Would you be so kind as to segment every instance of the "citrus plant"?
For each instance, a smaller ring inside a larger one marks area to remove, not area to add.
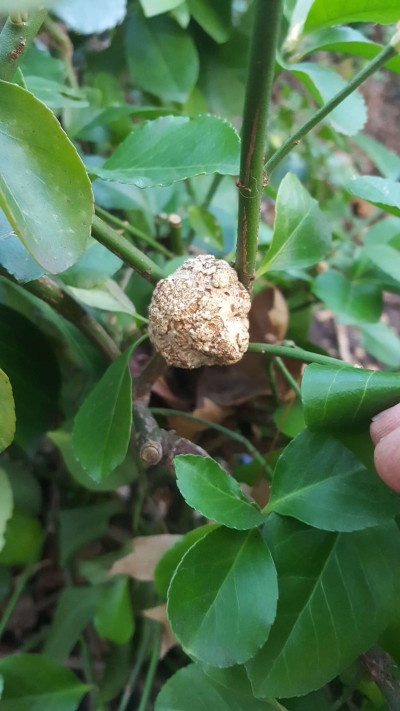
[[[359,87],[371,77],[377,82],[400,75],[399,0],[107,0],[0,0],[3,26],[0,36],[0,460],[0,708],[8,711],[97,709],[154,711],[395,710],[400,709],[400,497],[376,476],[368,424],[380,411],[400,402],[400,340],[384,314],[385,297],[400,294],[400,156],[366,132],[367,106]],[[348,328],[357,344],[355,354],[309,338],[314,309],[335,314],[337,333]]]

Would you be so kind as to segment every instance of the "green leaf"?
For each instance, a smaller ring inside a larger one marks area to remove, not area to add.
[[[65,76],[65,69],[63,61],[52,56],[48,50],[44,45],[35,43],[29,46],[22,56],[20,65],[25,81],[29,76],[42,77],[59,83],[63,83]]]
[[[333,70],[320,64],[308,63],[304,62],[300,64],[290,64],[286,67],[305,85],[319,105],[322,106],[346,86],[347,82]],[[327,122],[336,130],[343,134],[352,136],[363,128],[367,119],[367,111],[363,97],[359,92],[354,92],[348,97],[327,116]]]
[[[174,573],[184,554],[199,540],[217,527],[217,524],[206,524],[190,531],[186,534],[163,554],[156,566],[154,573],[154,581],[157,591],[162,598],[166,598],[169,586]]]
[[[400,281],[400,250],[392,247],[388,244],[384,245],[380,244],[366,244],[364,248],[364,252],[372,262],[387,274],[397,281]]]
[[[4,451],[12,442],[14,438],[16,423],[14,398],[10,380],[4,371],[0,369],[0,453]]]
[[[70,432],[61,429],[47,434],[48,438],[53,442],[60,451],[66,468],[79,485],[92,491],[112,491],[124,486],[131,484],[137,477],[138,471],[136,462],[134,458],[128,454],[126,458],[105,480],[98,482],[93,481],[76,459],[73,451]]]
[[[5,533],[8,520],[11,518],[14,504],[13,499],[13,493],[7,474],[4,469],[0,468],[0,550],[4,547],[5,541]]]
[[[378,525],[396,516],[400,511],[400,496],[389,489],[374,472],[368,470],[353,453],[332,437],[305,430],[288,445],[279,459],[275,469],[271,493],[266,511],[274,511],[286,516],[291,516],[314,527],[329,531],[354,531]]]
[[[77,459],[93,480],[98,482],[106,478],[125,458],[128,448],[131,433],[132,415],[132,388],[129,367],[130,358],[136,345],[136,343],[118,357],[109,367],[83,403],[75,418],[72,436],[73,448]]]
[[[15,311],[0,304],[0,366],[7,374],[11,383],[15,403],[16,421],[15,441],[20,447],[27,448],[33,445],[37,437],[46,431],[58,411],[59,379],[59,373],[57,363],[50,344],[41,332],[24,317]]]
[[[400,281],[400,220],[396,218],[386,218],[385,220],[381,220],[372,227],[367,233],[364,238],[364,242],[363,252],[377,267],[397,281]]]
[[[167,116],[141,124],[120,144],[115,152],[105,163],[103,168],[93,169],[102,179],[135,185],[142,188],[170,184],[196,175],[216,173],[227,175],[238,175],[240,146],[239,138],[234,128],[222,119],[215,116],[203,115],[195,118]]]
[[[44,275],[44,271],[32,257],[19,238],[18,238],[2,210],[0,210],[0,264],[13,276],[20,282],[25,283],[39,278]]]
[[[90,543],[102,537],[107,533],[110,517],[121,510],[121,504],[119,501],[111,500],[99,504],[77,508],[61,510],[58,516],[59,522],[59,540],[60,564],[63,565],[79,550]]]
[[[400,367],[400,340],[397,334],[383,322],[373,324],[363,324],[359,326],[362,334],[362,339],[361,346],[370,353],[373,357],[391,367]]]
[[[82,90],[71,88],[53,80],[42,77],[31,76],[25,78],[26,89],[47,106],[54,111],[58,111],[65,108],[72,108],[79,109],[89,106],[86,96]]]
[[[134,630],[134,622],[130,594],[130,582],[128,576],[115,576],[111,582],[107,584],[103,591],[100,599],[98,603],[95,618],[95,626],[99,635],[104,638],[116,644],[124,644],[132,637]]]
[[[294,402],[283,404],[276,409],[273,416],[274,421],[280,432],[291,438],[295,437],[298,434],[305,428],[305,424],[303,408],[301,403],[299,400],[295,400]]]
[[[85,3],[80,0],[58,0],[55,4],[54,13],[69,27],[75,31],[84,34],[101,33],[116,26],[123,21],[126,14],[127,6],[127,0],[85,0]]]
[[[385,211],[400,217],[400,184],[392,180],[375,176],[359,176],[347,183],[346,188],[351,194],[375,205]]]
[[[173,631],[187,653],[213,666],[226,667],[249,660],[266,639],[275,616],[277,598],[278,594],[275,569],[269,552],[258,531],[241,532],[219,528],[209,533],[190,548],[183,558],[172,579],[168,594],[168,617]]]
[[[306,368],[302,382],[302,398],[306,423],[312,430],[327,429],[347,429],[351,426],[367,426],[371,419],[381,411],[394,405],[400,400],[400,374],[344,367],[338,368],[311,364]]]
[[[39,521],[14,510],[13,514],[7,523],[5,531],[5,542],[0,554],[0,565],[16,565],[25,564],[31,561],[37,551],[42,538],[42,529]]]
[[[371,22],[375,23],[388,24],[397,22],[399,18],[399,11],[398,0],[332,0],[328,3],[323,0],[314,0],[306,20],[304,30],[307,32],[324,27],[339,24],[346,24],[356,22]]]
[[[100,683],[100,691],[101,697],[105,705],[106,705],[122,692],[128,682],[130,674],[132,670],[132,651],[130,642],[124,645],[110,645],[106,657],[104,671]]]
[[[77,136],[83,138],[92,132],[94,128],[107,126],[130,116],[146,119],[155,119],[161,116],[174,115],[179,113],[171,107],[133,106],[129,104],[122,104],[120,105],[115,105],[104,108],[96,108],[92,107],[88,110],[84,112],[82,111],[76,116],[75,121],[70,123],[68,127],[68,134],[73,137]],[[96,158],[96,156],[88,156],[85,158]]]
[[[221,43],[226,42],[229,37],[230,32],[231,14],[231,0],[219,0],[217,3],[212,0],[186,0],[192,17],[198,22],[205,32],[209,34],[216,42]]]
[[[0,0],[0,13],[6,14],[20,10],[35,9],[41,7],[49,7],[54,4],[54,0],[34,0]]]
[[[23,462],[19,461],[3,461],[3,467],[8,477],[11,486],[14,504],[14,508],[18,511],[32,517],[39,517],[42,506],[42,493],[40,481],[36,474],[29,470]]]
[[[275,711],[280,708],[276,703],[261,699],[250,698],[244,695],[238,694],[236,690],[229,690],[212,681],[204,672],[198,664],[190,664],[173,675],[163,687],[155,702],[155,711],[203,711],[207,709],[214,711],[258,711]]]
[[[390,607],[394,598],[399,569],[398,551],[400,542],[400,532],[394,523],[353,533],[327,533],[304,525],[291,519],[272,515],[265,526],[264,535],[271,548],[278,572],[279,600],[276,619],[266,644],[246,666],[256,696],[292,697],[305,694],[324,685],[353,662],[356,657],[376,642],[387,623]]]
[[[112,280],[108,280],[105,284],[90,288],[67,287],[67,291],[78,301],[87,306],[101,310],[128,314],[132,316],[136,316],[136,311],[132,303],[118,284]]]
[[[253,694],[249,678],[247,674],[245,665],[237,665],[227,668],[212,667],[203,663],[201,666],[203,672],[211,679],[212,683],[225,688],[233,692],[236,692],[247,697],[253,698]],[[281,709],[278,703],[276,708]]]
[[[400,156],[387,148],[381,143],[377,141],[367,134],[361,134],[353,138],[353,141],[369,156],[384,178],[394,180],[398,180],[400,176]],[[400,56],[398,56],[398,60],[400,61]]]
[[[25,317],[36,326],[39,322],[44,332],[50,335],[52,340],[56,345],[60,346],[68,359],[84,371],[84,376],[91,384],[104,369],[104,361],[95,347],[90,344],[77,327],[67,321],[51,308],[51,306],[18,285],[13,283],[4,277],[0,277],[0,301],[13,309]]]
[[[141,5],[145,16],[147,17],[151,17],[168,12],[174,9],[182,4],[183,0],[140,0]]]
[[[64,668],[47,656],[40,654],[18,654],[0,658],[0,673],[4,680],[4,689],[1,701],[2,711],[31,711],[35,708],[45,711],[76,711],[83,695],[88,691],[89,687],[81,683],[79,679],[68,669]]]
[[[234,478],[227,475],[214,460],[194,455],[178,455],[174,460],[176,469],[177,483],[179,489],[186,502],[207,518],[213,519],[217,522],[234,529],[245,530],[257,527],[264,522],[264,517],[257,505],[249,501],[243,494],[239,485]]]
[[[84,253],[90,235],[93,210],[93,198],[90,183],[83,164],[76,151],[50,110],[30,93],[16,85],[0,81],[0,204],[13,228],[37,262],[47,271],[55,273],[65,270]]]
[[[382,290],[376,285],[367,280],[355,282],[349,281],[341,272],[331,269],[319,275],[314,281],[312,290],[335,314],[339,322],[348,325],[356,325],[360,322],[374,322],[379,320],[382,310]]]
[[[294,174],[287,173],[279,187],[276,204],[276,213],[273,236],[271,245],[257,272],[258,277],[268,271],[279,271],[294,268],[302,268],[310,266],[316,263],[324,257],[330,248],[331,236],[329,225],[325,216],[321,211],[316,200],[312,198]]]
[[[69,587],[61,590],[51,624],[47,634],[43,650],[46,655],[57,662],[62,663],[67,659],[86,626],[93,620],[98,602],[102,591],[101,586]]]
[[[368,59],[372,59],[379,54],[383,46],[374,42],[352,27],[342,26],[344,27],[331,27],[317,31],[305,36],[296,48],[296,55],[304,56],[322,50],[339,52],[362,57]],[[396,56],[388,61],[384,66],[399,74],[400,72],[400,57]]]
[[[96,242],[89,246],[84,255],[71,267],[60,275],[63,282],[69,286],[76,287],[82,289],[90,289],[104,283],[118,271],[122,265],[122,260],[107,249],[102,244]]]
[[[126,58],[134,84],[145,92],[152,94],[167,102],[174,101],[182,103],[186,100],[197,79],[199,70],[199,62],[197,52],[192,38],[171,19],[167,16],[159,16],[147,21],[140,12],[133,10],[129,16],[126,26]]]
[[[221,227],[214,215],[203,207],[195,205],[191,205],[188,210],[189,221],[191,227],[202,241],[207,245],[215,248],[220,251],[222,251],[224,247],[223,235]]]

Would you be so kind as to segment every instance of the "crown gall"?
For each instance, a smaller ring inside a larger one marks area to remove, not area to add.
[[[149,310],[149,336],[156,350],[163,355],[168,364],[177,367],[191,369],[206,365],[228,365],[239,361],[247,350],[249,339],[249,326],[248,315],[250,308],[250,297],[243,285],[239,282],[236,271],[224,261],[218,260],[213,255],[202,255],[193,259],[189,259],[171,275],[159,282],[155,288]]]

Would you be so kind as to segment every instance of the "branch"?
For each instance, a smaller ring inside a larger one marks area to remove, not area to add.
[[[170,259],[174,257],[174,253],[169,250],[150,236],[132,225],[128,222],[122,220],[97,205],[95,207],[95,211],[98,216],[120,228],[145,242],[154,249],[158,251],[168,258]]]
[[[127,264],[137,271],[141,276],[151,283],[155,284],[165,277],[160,267],[131,243],[111,228],[104,222],[100,218],[95,215],[93,219],[92,230],[92,236],[99,242],[123,260]]]
[[[199,417],[187,412],[177,410],[155,407],[157,408],[150,408],[151,413],[167,416],[173,415],[185,418],[205,425],[209,428],[221,432],[231,439],[237,441],[243,445],[260,465],[261,469],[268,472],[268,468],[264,459],[260,452],[257,449],[247,438],[240,434],[221,425]]]
[[[184,249],[182,237],[182,221],[181,217],[177,214],[171,213],[168,218],[168,222],[171,231],[170,235],[171,241],[171,246],[173,250],[174,254],[180,256],[184,254]]]
[[[74,50],[74,46],[67,33],[61,26],[48,17],[47,17],[44,23],[44,28],[59,51],[63,62],[66,76],[69,83],[72,88],[77,89],[79,88],[79,83],[73,67],[72,60]]]
[[[98,350],[103,354],[107,361],[112,362],[120,353],[112,338],[98,322],[79,304],[66,292],[61,289],[57,284],[48,277],[44,276],[34,281],[25,284],[21,284],[15,279],[2,267],[0,267],[0,275],[47,303],[57,312],[67,320],[75,325]]]
[[[251,291],[255,269],[261,201],[264,187],[264,167],[268,113],[272,84],[275,68],[275,59],[282,12],[282,0],[255,0],[254,15],[243,120],[240,173],[238,184],[239,195],[238,237],[236,255],[236,268],[240,280],[249,291]]]
[[[345,366],[350,368],[355,366],[354,364],[345,362],[341,360],[331,357],[305,350],[295,345],[274,345],[259,343],[250,343],[247,352],[257,353],[275,356],[286,357],[301,361],[305,363],[316,363],[324,365],[328,365],[337,367],[341,367]]]
[[[377,647],[371,649],[364,655],[361,658],[362,663],[372,681],[377,684],[387,703],[387,711],[398,711],[399,707],[400,693],[400,670],[393,660],[387,653]]]
[[[287,382],[301,402],[301,392],[300,388],[298,384],[284,364],[280,357],[276,357],[275,360],[276,365],[286,380]]]
[[[265,164],[265,168],[268,176],[287,154],[297,145],[300,140],[351,94],[368,78],[379,69],[390,59],[396,55],[397,51],[395,47],[396,43],[396,34],[391,42],[373,59],[359,72],[353,77],[351,81],[329,101],[323,106],[306,122],[292,135],[290,136]]]
[[[133,381],[133,397],[147,404],[150,398],[151,390],[153,385],[163,373],[167,365],[165,359],[156,351],[149,359],[138,376]]]
[[[22,55],[39,31],[48,11],[44,9],[30,13],[27,21],[23,21],[24,17],[23,13],[13,13],[13,19],[8,18],[0,34],[0,79],[6,81],[12,81],[16,71],[20,63]]]
[[[173,473],[175,472],[174,461],[174,457],[179,454],[195,454],[203,457],[210,458],[210,456],[204,449],[188,440],[178,436],[172,431],[168,431],[161,429],[145,403],[136,400],[133,405],[133,413],[134,435],[139,452],[139,456],[143,464],[148,467],[155,466],[161,462]]]

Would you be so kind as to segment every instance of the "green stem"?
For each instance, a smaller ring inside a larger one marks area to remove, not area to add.
[[[267,367],[268,377],[271,388],[272,396],[274,401],[277,408],[280,404],[280,400],[277,386],[276,382],[276,378],[274,364],[274,360],[267,361]]]
[[[219,186],[224,176],[217,173],[214,177],[211,184],[201,205],[204,209],[208,209],[209,205],[210,205]]]
[[[18,580],[17,584],[3,613],[0,623],[0,639],[1,639],[16,605],[32,573],[33,569],[39,558],[42,549],[43,541],[42,537],[30,561],[26,565]]]
[[[297,145],[299,141],[327,116],[332,111],[360,86],[363,82],[379,69],[390,59],[396,55],[396,50],[390,43],[359,72],[348,82],[344,88],[340,91],[325,104],[307,121],[293,134],[285,141],[282,145],[268,160],[265,165],[267,176],[270,176],[273,170],[290,151]]]
[[[7,272],[4,268],[0,266],[0,275],[48,304],[63,317],[77,327],[81,332],[103,355],[107,361],[112,362],[121,353],[111,337],[99,323],[78,303],[65,291],[61,287],[48,277],[44,276],[36,280],[22,285]]]
[[[72,60],[74,47],[66,31],[63,30],[61,26],[48,17],[47,17],[44,23],[44,28],[56,45],[61,55],[65,70],[65,74],[69,84],[74,89],[79,89],[79,84],[73,67]]]
[[[98,216],[120,228],[132,235],[138,238],[168,258],[174,257],[173,253],[144,232],[130,224],[129,222],[122,220],[97,205],[95,207],[95,211]]]
[[[294,391],[301,402],[301,392],[300,387],[284,364],[280,357],[277,357],[275,360],[276,365],[290,386]]]
[[[118,711],[126,711],[134,689],[135,684],[141,668],[144,662],[151,639],[151,628],[152,626],[149,620],[145,620],[144,623],[142,638],[139,648],[137,658],[129,678],[118,708]]]
[[[146,711],[147,706],[155,674],[157,669],[162,632],[162,625],[158,623],[155,631],[153,649],[148,669],[142,694],[140,704],[137,711]]]
[[[264,459],[260,452],[257,449],[246,437],[221,425],[193,415],[189,413],[182,411],[164,408],[159,408],[150,408],[150,413],[167,416],[173,415],[182,417],[199,423],[224,434],[231,439],[241,443],[251,454],[264,470],[265,469],[268,473],[268,468]]]
[[[90,707],[91,711],[104,711],[104,705],[99,693],[97,682],[94,671],[91,655],[88,644],[83,634],[79,637],[81,657],[85,680],[91,688],[90,693]]]
[[[93,220],[92,229],[92,236],[139,273],[144,278],[151,283],[155,284],[165,276],[159,266],[127,240],[116,232],[98,217],[95,215]]]
[[[353,364],[331,357],[305,350],[295,345],[291,346],[256,343],[249,343],[248,352],[264,354],[274,356],[286,357],[301,361],[305,363],[317,363],[323,365],[341,367],[346,366],[350,368],[354,367]]]
[[[168,216],[168,223],[170,227],[171,231],[171,246],[174,254],[180,256],[184,254],[184,251],[182,235],[182,218],[177,214],[173,213]]]
[[[8,18],[0,34],[0,79],[6,81],[12,81],[16,71],[20,63],[22,55],[39,31],[47,13],[46,9],[41,9],[36,11],[31,12],[27,22],[16,22]],[[21,19],[15,15],[13,20]]]
[[[239,187],[238,237],[236,255],[236,269],[241,282],[250,292],[254,280],[261,202],[264,184],[264,167],[268,113],[275,66],[275,60],[282,13],[283,0],[255,0],[252,38],[250,52],[243,119]]]

